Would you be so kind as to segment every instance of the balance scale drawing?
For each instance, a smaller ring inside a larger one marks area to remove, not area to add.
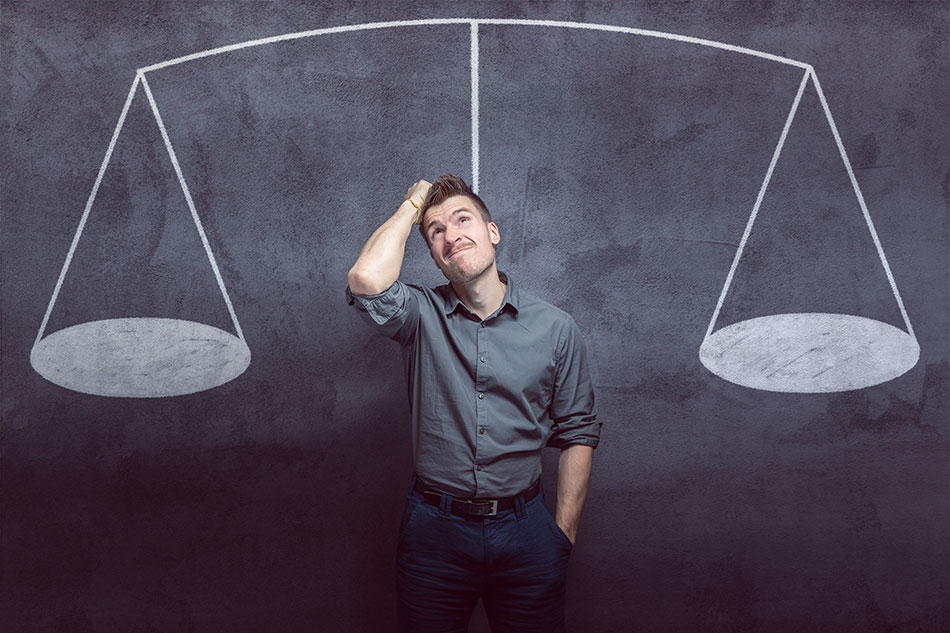
[[[297,32],[215,48],[158,63],[137,70],[49,302],[29,357],[33,368],[46,379],[65,388],[86,394],[116,397],[164,397],[184,395],[217,387],[241,375],[250,365],[250,351],[148,81],[150,73],[198,59],[246,48],[320,35],[414,26],[453,25],[468,26],[470,32],[472,188],[479,191],[479,29],[483,24],[578,29],[629,34],[710,47],[796,67],[804,72],[699,349],[699,361],[714,374],[737,385],[767,391],[801,393],[826,393],[865,388],[897,378],[916,365],[921,350],[814,68],[809,64],[760,51],[693,37],[628,27],[570,22],[504,19],[429,19],[352,25]],[[856,315],[812,312],[777,314],[749,319],[716,329],[716,324],[807,83],[813,84],[907,331],[883,322]],[[47,325],[134,97],[141,91],[147,99],[234,328],[235,335],[210,325],[183,319],[138,317],[97,320],[71,326],[46,335]]]

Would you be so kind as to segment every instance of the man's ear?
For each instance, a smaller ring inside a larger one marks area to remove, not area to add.
[[[490,233],[490,240],[493,245],[497,245],[500,241],[500,233],[497,226],[494,222],[490,222],[488,226]]]

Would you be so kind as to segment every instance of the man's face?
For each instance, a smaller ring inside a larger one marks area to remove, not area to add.
[[[477,278],[492,266],[495,260],[494,246],[501,241],[497,226],[493,222],[485,223],[475,203],[466,196],[459,195],[448,198],[441,203],[427,209],[423,222],[428,239],[431,257],[450,282],[465,283]]]

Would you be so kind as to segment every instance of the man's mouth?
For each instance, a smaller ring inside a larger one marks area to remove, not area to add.
[[[458,254],[465,251],[470,249],[474,247],[471,246],[468,246],[461,248],[454,251],[449,255],[448,259],[452,259],[453,258]]]

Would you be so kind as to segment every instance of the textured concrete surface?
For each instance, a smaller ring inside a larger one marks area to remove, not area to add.
[[[604,432],[570,573],[568,616],[573,631],[943,632],[950,629],[950,460],[948,456],[948,214],[950,199],[948,34],[945,2],[852,2],[537,3],[105,3],[4,1],[0,6],[2,154],[0,530],[0,611],[3,631],[391,631],[396,528],[410,469],[405,389],[396,345],[371,336],[343,300],[344,277],[363,242],[415,180],[448,171],[470,177],[468,27],[424,27],[320,37],[234,52],[151,73],[151,85],[253,355],[248,371],[219,388],[176,398],[118,399],[79,394],[51,384],[30,368],[30,350],[136,68],[211,47],[300,30],[375,21],[438,17],[534,18],[635,26],[737,44],[814,64],[920,342],[920,361],[899,379],[862,390],[813,395],[768,393],[724,382],[699,363],[700,344],[802,74],[796,69],[712,49],[619,34],[490,25],[481,30],[481,191],[501,229],[500,266],[519,284],[572,313],[590,342]],[[192,320],[234,331],[147,104],[136,99],[46,331],[101,319],[143,316]],[[720,326],[777,312],[854,313],[900,327],[902,322],[812,87],[807,90],[719,321]],[[411,235],[403,277],[425,283],[442,283],[417,234]],[[557,455],[545,454],[545,484],[553,491]],[[471,631],[488,631],[480,614]]]

